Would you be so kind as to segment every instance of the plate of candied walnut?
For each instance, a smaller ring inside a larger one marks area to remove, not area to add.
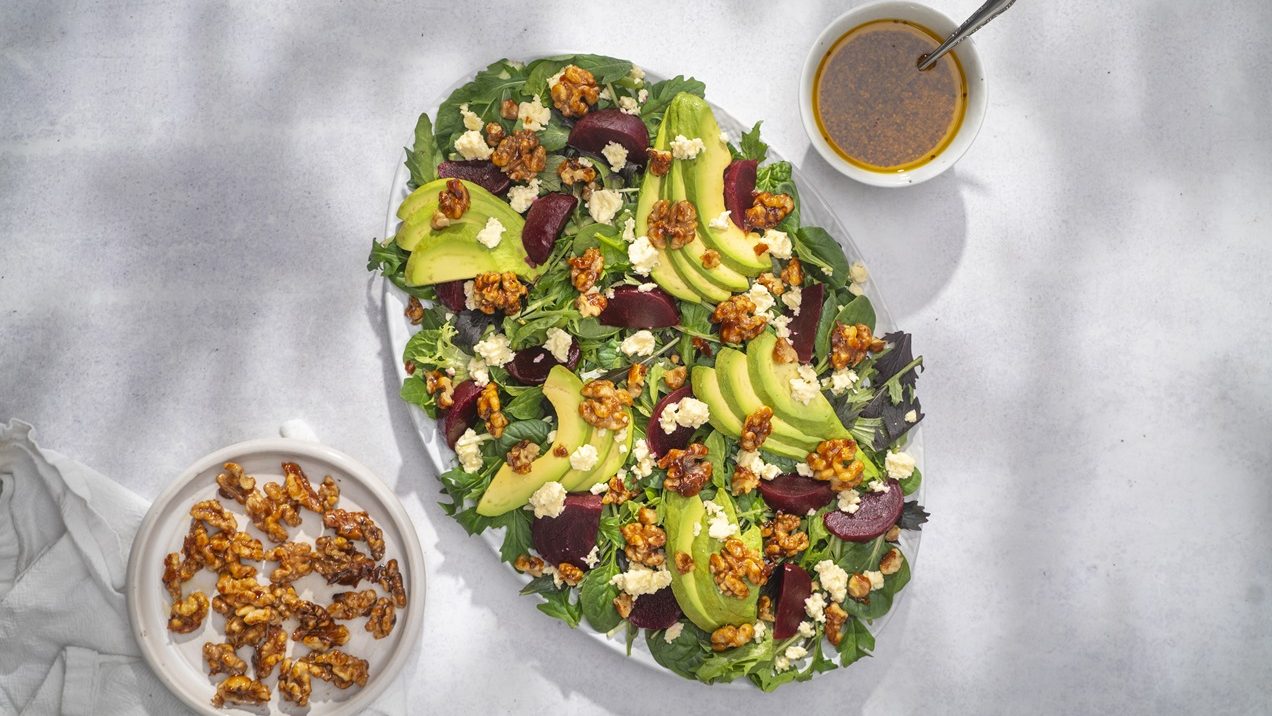
[[[354,714],[364,711],[400,670],[422,622],[425,580],[422,551],[410,521],[398,500],[379,478],[344,454],[315,443],[284,438],[242,442],[203,457],[184,472],[153,502],[135,538],[128,566],[129,617],[140,648],[153,670],[175,695],[198,712]]]
[[[767,691],[845,666],[869,654],[908,582],[925,520],[917,379],[924,360],[913,355],[911,335],[895,328],[855,245],[812,186],[762,141],[759,121],[749,128],[707,101],[704,83],[683,75],[655,77],[625,59],[574,53],[519,62],[500,59],[450,90],[433,112],[421,115],[393,183],[383,240],[373,240],[367,268],[383,276],[385,317],[403,383],[401,388],[443,494],[442,508],[508,564],[541,611],[654,668],[707,684],[748,683]]]

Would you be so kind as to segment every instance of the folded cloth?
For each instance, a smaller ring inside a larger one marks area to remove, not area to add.
[[[51,450],[42,450],[31,437],[32,426],[14,419],[0,426],[0,714],[110,714],[114,715],[191,713],[148,669],[131,634],[126,607],[126,567],[131,544],[148,505],[145,500],[102,475]],[[384,693],[370,713],[405,713],[402,677]],[[286,432],[313,435],[304,424],[291,421]]]

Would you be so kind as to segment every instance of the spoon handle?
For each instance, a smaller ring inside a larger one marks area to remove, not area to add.
[[[983,5],[941,43],[934,51],[923,56],[920,60],[918,67],[920,71],[926,70],[933,66],[939,59],[955,46],[1012,6],[1015,0],[987,0]]]

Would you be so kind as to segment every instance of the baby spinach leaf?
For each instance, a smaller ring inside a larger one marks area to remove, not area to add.
[[[696,303],[683,303],[679,306],[681,315],[680,327],[697,335],[705,335],[709,336],[713,333],[710,321],[711,310],[706,306]]]
[[[856,296],[845,305],[835,318],[836,322],[847,325],[863,324],[868,326],[873,333],[876,323],[876,315],[870,300],[864,295]]]
[[[539,419],[523,419],[510,423],[504,430],[502,436],[494,441],[494,449],[497,454],[503,455],[516,443],[522,440],[529,440],[534,443],[541,445],[546,442],[547,436],[553,426]]]
[[[573,64],[592,73],[597,83],[603,85],[615,82],[627,76],[632,67],[632,62],[625,60],[596,54],[579,54],[577,55],[563,55],[541,58],[530,63],[526,68],[526,80],[521,93],[528,97],[536,95],[543,97],[549,91],[547,80],[568,65]]]
[[[759,162],[763,162],[767,155],[768,149],[768,145],[761,140],[760,135],[760,128],[763,121],[757,121],[750,131],[742,133],[739,144],[739,154],[741,159],[751,159]]]
[[[582,614],[582,608],[580,602],[571,598],[572,591],[567,588],[558,592],[549,593],[544,595],[545,601],[537,605],[538,609],[545,614],[563,621],[572,628],[577,628]]]
[[[656,132],[668,105],[677,94],[684,92],[700,97],[705,97],[705,84],[691,77],[687,78],[680,75],[653,84],[648,87],[649,94],[646,101],[640,108],[641,116],[650,132],[651,139]]]
[[[842,248],[823,228],[810,226],[799,229],[793,236],[795,250],[801,261],[812,266],[825,277],[827,283],[836,287],[843,287],[849,279],[849,265]]]
[[[546,126],[542,131],[538,133],[540,144],[549,152],[557,152],[566,146],[570,131],[569,127],[560,122],[553,122]]]
[[[532,420],[540,422],[546,413],[543,407],[543,392],[541,387],[535,386],[525,390],[518,395],[504,407],[505,415],[518,420]]]
[[[414,189],[437,178],[437,167],[443,158],[433,134],[432,123],[426,113],[422,113],[417,122],[413,147],[405,150],[407,155],[405,163],[410,173],[409,187]]]
[[[597,632],[608,632],[622,621],[613,604],[614,599],[618,593],[617,587],[610,584],[610,580],[620,571],[612,558],[587,571],[580,585],[580,601],[584,618]]]
[[[665,639],[665,631],[646,630],[646,643],[654,659],[662,666],[687,679],[695,680],[697,671],[707,657],[708,651],[701,643],[701,631],[691,624],[685,623],[681,635],[669,644]]]
[[[864,624],[859,619],[851,618],[844,625],[841,639],[838,649],[840,657],[840,665],[845,667],[864,657],[870,656],[875,646],[875,639]]]
[[[920,485],[922,480],[922,476],[920,470],[916,467],[913,471],[910,476],[899,481],[904,496],[908,496],[914,493]]]
[[[501,560],[508,563],[514,562],[518,556],[529,552],[531,545],[530,515],[525,510],[515,509],[501,515],[497,520],[506,530],[500,551]]]
[[[438,410],[434,397],[427,392],[426,384],[421,374],[417,373],[407,377],[404,381],[400,390],[400,398],[409,403],[419,406],[432,418],[438,418]]]

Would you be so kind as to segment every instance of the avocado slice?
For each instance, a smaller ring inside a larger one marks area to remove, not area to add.
[[[742,420],[733,413],[721,389],[715,368],[707,366],[695,366],[692,370],[691,378],[694,396],[706,403],[710,411],[709,422],[714,428],[731,437],[738,438],[741,434]],[[804,460],[811,449],[790,442],[778,435],[770,435],[763,444],[763,449],[770,452],[799,460]]]
[[[732,221],[723,230],[710,227],[708,223],[726,209],[724,198],[724,171],[733,159],[725,141],[720,138],[720,128],[708,104],[702,98],[683,92],[674,97],[668,109],[669,116],[674,108],[675,133],[702,139],[706,149],[686,165],[685,186],[689,200],[696,206],[699,219],[699,234],[706,245],[717,250],[737,270],[747,275],[753,276],[771,268],[771,260],[767,254],[756,256],[754,249],[755,242]]]
[[[626,430],[625,449],[620,449],[625,444],[616,439],[616,432],[607,430],[603,431],[594,429],[589,443],[598,448],[598,462],[592,470],[584,471],[570,470],[560,481],[569,493],[586,490],[599,482],[608,481],[624,463],[632,445],[634,431],[631,427],[631,408],[625,408],[629,426]]]
[[[792,362],[778,365],[773,359],[773,350],[777,339],[773,333],[765,331],[751,341],[747,348],[746,367],[751,383],[762,400],[773,408],[775,414],[794,427],[823,439],[845,438],[851,435],[839,419],[830,403],[820,391],[808,404],[799,403],[791,395],[790,380],[797,375],[799,364]]]
[[[710,537],[708,524],[710,517],[704,502],[704,510],[699,534],[694,538],[692,555],[694,568],[691,574],[696,585],[699,602],[714,623],[713,629],[726,624],[754,623],[756,616],[756,606],[760,589],[752,584],[747,597],[741,599],[721,593],[710,571],[709,560],[712,553],[719,552],[723,546],[723,541]],[[738,525],[738,520],[735,507],[727,491],[719,490],[712,501],[720,506],[731,524]],[[737,535],[748,548],[762,554],[762,539],[758,526]]]
[[[478,514],[493,517],[524,506],[535,491],[548,482],[557,481],[570,470],[569,454],[591,438],[593,428],[580,416],[578,408],[582,401],[582,381],[569,369],[559,365],[553,367],[543,387],[544,396],[549,400],[557,416],[555,443],[563,446],[568,451],[565,457],[556,456],[550,448],[533,461],[528,474],[517,474],[506,464],[501,466],[477,505]]]
[[[767,405],[773,409],[774,415],[771,422],[772,432],[770,438],[777,437],[786,443],[803,449],[800,458],[815,448],[822,438],[820,432],[809,432],[792,424],[778,406],[760,394],[749,371],[747,355],[733,349],[719,350],[716,362],[716,374],[726,402],[740,422],[756,410]]]
[[[734,292],[744,292],[750,288],[750,279],[721,262],[713,268],[708,268],[702,264],[702,256],[708,250],[699,237],[702,231],[699,227],[692,241],[678,249],[669,250],[681,275],[693,286],[717,302],[726,299]],[[673,203],[688,199],[685,183],[685,162],[678,160],[672,163],[664,187],[664,197]],[[707,282],[705,292],[700,284],[703,279]]]
[[[700,496],[685,497],[673,492],[667,492],[664,496],[665,517],[663,525],[668,535],[667,549],[672,558],[678,552],[692,555],[695,536],[691,527],[695,524],[703,525],[705,508]],[[719,625],[703,606],[694,572],[682,575],[673,564],[670,568],[672,579],[671,587],[677,602],[690,621],[703,630],[713,630]]]
[[[658,256],[658,264],[651,272],[650,276],[656,284],[678,299],[694,303],[701,303],[703,297],[681,278],[673,265],[671,257],[665,249],[656,249]],[[635,215],[635,236],[646,236],[648,231],[648,216],[655,202],[662,198],[666,177],[655,176],[652,172],[646,171],[643,178]],[[669,125],[667,117],[673,111],[669,108],[660,127],[653,147],[660,150],[666,150],[670,141],[667,136]]]

